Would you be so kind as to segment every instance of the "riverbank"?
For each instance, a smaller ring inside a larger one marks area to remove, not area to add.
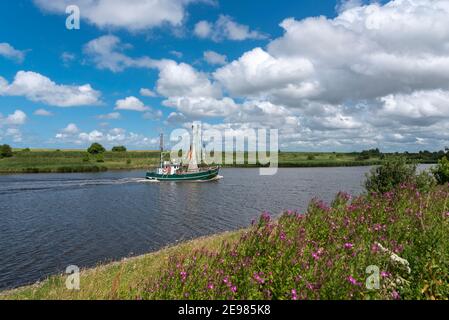
[[[98,172],[112,170],[127,170],[140,169],[144,170],[158,166],[160,157],[159,151],[138,151],[116,152],[108,151],[100,155],[90,155],[84,151],[80,150],[37,150],[15,150],[13,157],[0,159],[0,173],[59,173],[82,172]],[[279,167],[340,167],[380,165],[384,162],[380,157],[375,156],[364,159],[361,158],[359,153],[318,153],[296,152],[281,152],[279,155]],[[223,165],[223,167],[234,168],[243,168],[260,167],[259,164],[249,164],[245,164]],[[435,163],[434,161],[426,160],[418,160],[419,163]],[[242,155],[246,161],[248,159],[248,152]],[[223,154],[223,160],[227,155]]]
[[[159,153],[154,151],[140,152],[136,151],[130,152],[106,152],[101,155],[90,155],[86,152],[81,150],[35,150],[31,151],[15,151],[13,157],[0,159],[0,173],[49,173],[56,172],[60,173],[79,172],[98,172],[110,170],[120,170],[147,169],[152,166],[156,166],[159,161]]]
[[[67,290],[65,283],[67,275],[54,275],[43,281],[32,285],[6,291],[0,293],[0,300],[35,299],[55,300],[78,299],[86,300],[97,299],[134,299],[141,289],[141,285],[144,278],[142,275],[147,275],[156,274],[167,262],[170,256],[182,254],[199,250],[205,247],[211,250],[218,250],[224,241],[231,242],[236,242],[243,231],[234,231],[196,239],[179,244],[167,247],[158,251],[135,257],[127,258],[118,261],[92,268],[82,270],[80,277],[80,286],[81,290],[75,291]]]
[[[348,194],[340,193],[330,206],[320,201],[313,201],[305,214],[288,211],[277,220],[273,220],[266,213],[248,229],[194,240],[153,253],[82,271],[80,291],[70,291],[65,288],[65,276],[54,276],[39,284],[2,293],[0,299],[368,299],[447,299],[449,295],[449,185],[441,186],[422,193],[413,186],[404,185],[396,190],[382,195],[373,194],[352,199]]]

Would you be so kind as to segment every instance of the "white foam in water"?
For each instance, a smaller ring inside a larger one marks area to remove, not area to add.
[[[136,182],[141,183],[158,183],[160,182],[156,180],[152,180],[143,178],[138,178],[137,177]]]

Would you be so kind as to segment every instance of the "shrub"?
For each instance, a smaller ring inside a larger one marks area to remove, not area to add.
[[[127,150],[128,149],[124,146],[115,146],[112,148],[112,152],[126,152]]]
[[[316,159],[315,155],[308,155],[307,158],[307,160],[315,160]]]
[[[362,153],[358,155],[356,159],[359,160],[369,160],[370,158],[370,154],[366,153],[363,153],[362,151]]]
[[[401,184],[408,183],[416,183],[416,170],[417,168],[416,164],[408,164],[406,157],[395,157],[385,161],[382,165],[371,170],[370,174],[368,174],[365,184],[365,189],[369,192],[384,193],[390,191]]]
[[[376,149],[364,150],[360,153],[358,154],[357,159],[358,160],[367,160],[374,157],[380,157],[383,155],[377,147]]]
[[[98,143],[94,143],[87,149],[88,153],[96,155],[96,154],[100,154],[105,152],[106,151],[104,147],[100,144]]]
[[[89,154],[90,153],[86,153],[83,157],[82,161],[85,162],[89,162],[90,161]]]
[[[13,156],[12,148],[9,145],[5,144],[0,146],[0,158],[11,157]]]
[[[444,184],[449,182],[449,162],[448,158],[445,156],[439,160],[437,165],[436,167],[432,169],[432,173],[434,174],[435,178],[439,184]]]
[[[436,186],[437,182],[432,173],[426,170],[416,175],[415,180],[416,185],[419,190],[427,192]]]
[[[103,154],[98,154],[96,160],[98,163],[102,163],[104,162],[104,158]]]

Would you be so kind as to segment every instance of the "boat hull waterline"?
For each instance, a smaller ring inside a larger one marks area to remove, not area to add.
[[[218,168],[208,170],[191,173],[175,174],[169,175],[159,174],[155,172],[148,172],[146,175],[146,179],[160,181],[204,181],[213,180],[217,178],[219,171],[219,167]]]

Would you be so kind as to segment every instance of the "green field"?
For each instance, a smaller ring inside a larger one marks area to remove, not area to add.
[[[145,169],[157,165],[160,157],[159,152],[149,151],[112,152],[108,151],[100,156],[89,155],[87,152],[80,150],[65,150],[61,151],[51,150],[36,150],[26,151],[14,150],[14,157],[0,159],[0,173],[20,173],[57,172],[90,172],[125,169]]]
[[[41,149],[27,150],[15,149],[13,157],[0,159],[0,173],[34,173],[57,172],[94,172],[110,170],[147,169],[158,165],[160,155],[158,151],[138,151],[116,152],[108,151],[99,156],[89,155],[85,150],[59,150]],[[320,167],[343,166],[357,166],[376,165],[382,163],[381,156],[373,156],[362,158],[360,153],[345,153],[291,152],[279,152],[279,167]],[[243,154],[245,160],[244,163],[236,163],[237,156],[234,152],[234,164],[230,165],[223,165],[223,167],[257,167],[262,166],[258,163],[254,164],[248,164],[248,154],[247,152]],[[423,159],[414,157],[414,160],[418,162],[434,163],[433,158]],[[223,160],[231,154],[223,154]]]

